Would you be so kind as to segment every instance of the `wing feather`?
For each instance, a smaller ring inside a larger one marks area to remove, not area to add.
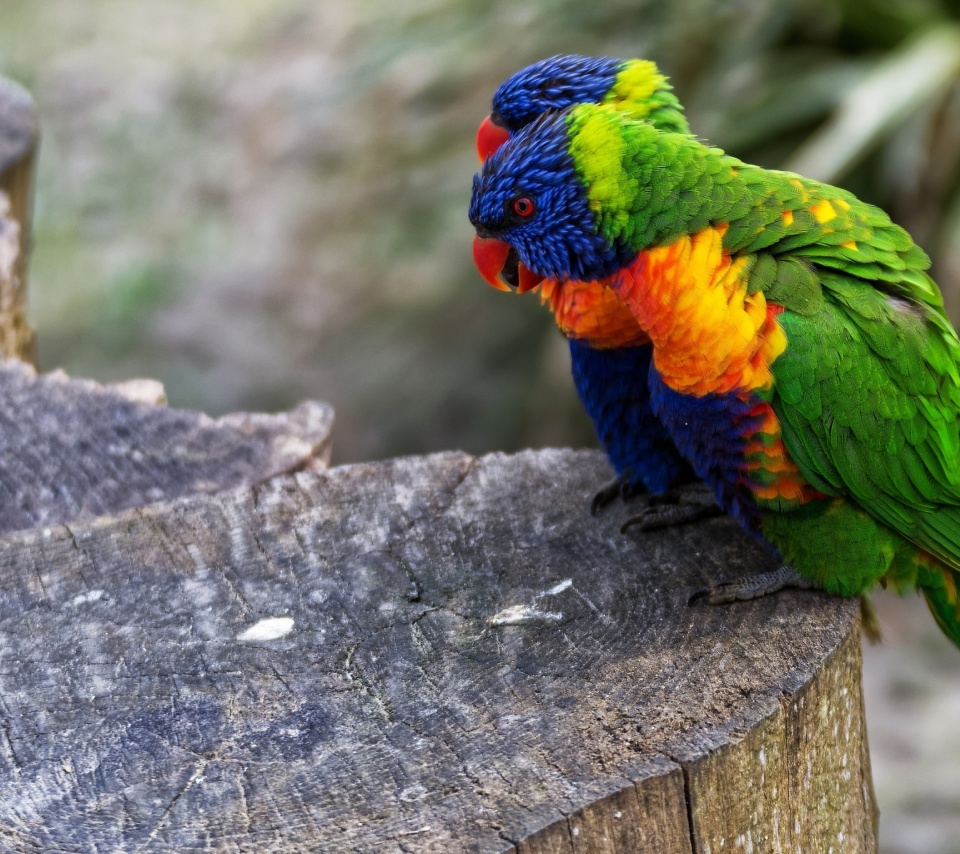
[[[936,311],[888,296],[856,277],[823,270],[820,277],[824,298],[814,317],[786,310],[780,318],[788,340],[787,350],[773,364],[775,386],[772,404],[781,422],[786,447],[809,482],[829,493],[846,495],[878,519],[955,568],[960,568],[960,387],[957,377],[960,345],[952,328],[943,326]]]

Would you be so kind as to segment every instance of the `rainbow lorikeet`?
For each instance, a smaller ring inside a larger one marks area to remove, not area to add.
[[[885,213],[842,190],[803,177],[748,165],[685,134],[666,132],[604,104],[580,104],[543,114],[488,157],[474,183],[469,216],[480,237],[503,242],[505,277],[547,278],[562,290],[567,282],[600,282],[625,304],[652,342],[653,356],[648,377],[651,407],[698,475],[714,489],[719,504],[774,549],[784,564],[777,572],[710,591],[712,602],[757,595],[791,584],[849,596],[865,593],[878,582],[921,589],[942,630],[960,646],[957,582],[960,565],[960,343],[944,312],[941,294],[927,273],[928,257]]]
[[[619,479],[596,495],[594,510],[621,494],[624,498],[647,491],[662,496],[675,486],[694,480],[691,465],[680,455],[665,428],[651,410],[647,381],[652,353],[651,342],[625,304],[612,291],[595,282],[568,283],[562,288],[538,278],[520,278],[514,284],[520,292],[539,284],[541,298],[554,313],[557,324],[568,340],[575,387]],[[633,117],[647,120],[662,130],[689,133],[688,123],[668,81],[651,61],[567,56],[555,56],[519,71],[499,86],[493,97],[491,114],[483,121],[477,135],[477,152],[483,161],[511,136],[546,111],[583,102],[608,102]],[[684,505],[655,505],[633,518],[647,528],[693,519],[716,510],[716,505],[695,499]],[[504,244],[477,238],[473,249],[479,268],[503,269],[496,259]],[[508,283],[495,276],[490,284],[509,291]],[[484,256],[490,252],[496,257],[490,261]]]

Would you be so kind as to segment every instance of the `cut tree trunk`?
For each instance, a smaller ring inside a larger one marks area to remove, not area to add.
[[[689,595],[706,584],[771,567],[771,558],[726,518],[655,533],[619,534],[623,506],[589,516],[590,496],[611,474],[598,453],[547,451],[477,458],[451,453],[288,475],[261,484],[13,535],[0,542],[0,848],[13,851],[490,852],[875,852],[876,828],[862,710],[857,602],[793,591],[732,606],[688,606]]]
[[[26,275],[30,245],[32,190],[39,134],[33,102],[25,90],[8,80],[0,77],[0,357],[19,358],[32,363],[36,361],[34,334],[26,320]]]

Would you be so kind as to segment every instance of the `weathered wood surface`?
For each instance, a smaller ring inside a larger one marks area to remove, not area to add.
[[[590,495],[610,472],[598,453],[551,452],[475,458],[455,453],[300,473],[249,488],[188,498],[106,518],[9,536],[0,542],[0,846],[5,851],[508,852],[866,852],[877,846],[859,686],[858,605],[807,591],[726,607],[688,607],[688,595],[707,583],[769,566],[769,557],[727,518],[659,533],[620,535],[621,506],[595,519],[587,514]]]
[[[283,473],[309,467],[324,468],[329,458],[333,413],[327,404],[305,402],[289,413],[273,416],[241,413],[213,419],[201,413],[156,405],[163,392],[161,384],[149,380],[104,387],[87,380],[71,380],[61,373],[39,377],[29,365],[12,360],[0,363],[0,525],[0,533],[89,517],[195,493],[254,484]]]
[[[39,132],[33,101],[25,90],[8,80],[0,77],[0,356],[20,358],[35,363],[35,345],[33,332],[26,320],[26,276],[30,244],[32,191]]]

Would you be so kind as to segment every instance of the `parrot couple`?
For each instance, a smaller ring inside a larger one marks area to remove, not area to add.
[[[840,189],[796,175],[748,165],[694,138],[667,80],[651,62],[564,56],[545,60],[515,74],[494,93],[492,113],[477,133],[483,167],[474,180],[469,216],[476,230],[474,260],[486,280],[500,289],[538,290],[570,344],[576,387],[626,494],[647,491],[659,495],[697,476],[710,488],[718,505],[774,550],[781,563],[779,570],[706,591],[712,603],[757,596],[789,586],[812,587],[841,596],[862,595],[879,583],[899,590],[920,589],[942,631],[960,647],[960,342],[944,311],[941,294],[927,272],[929,258],[885,213]],[[610,488],[597,497],[601,504],[618,494]]]

